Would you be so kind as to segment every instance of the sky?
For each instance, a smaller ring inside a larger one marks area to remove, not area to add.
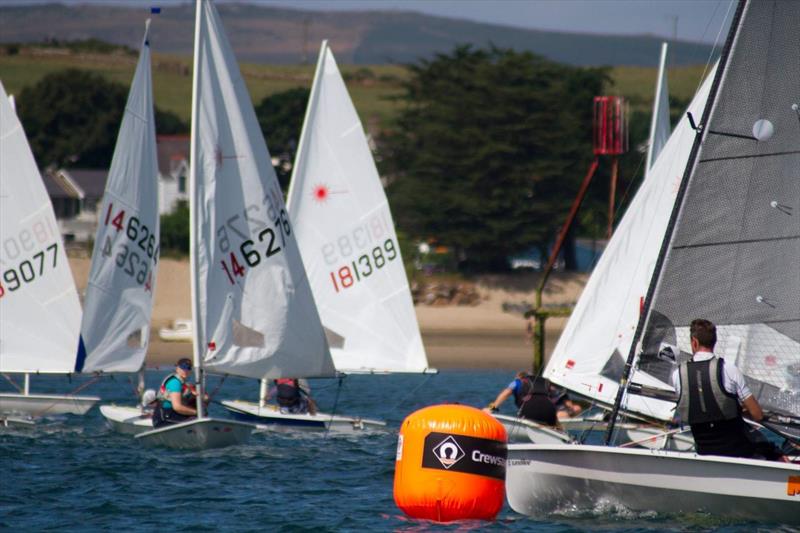
[[[312,10],[394,10],[415,11],[427,14],[525,28],[585,33],[651,35],[663,37],[683,40],[713,43],[724,29],[722,22],[732,16],[735,0],[218,0],[218,3],[242,2],[260,5]],[[186,0],[55,0],[65,4],[98,3],[129,5],[147,3],[164,6],[177,3],[185,3]],[[4,4],[35,4],[50,3],[54,0],[0,0]]]

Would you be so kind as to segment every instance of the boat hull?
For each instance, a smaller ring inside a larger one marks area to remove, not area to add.
[[[113,405],[103,405],[98,408],[110,427],[115,431],[123,434],[134,435],[153,429],[152,419],[150,414],[143,414],[141,409],[137,407],[119,406]]]
[[[506,430],[509,443],[522,443],[553,444],[568,443],[574,440],[566,432],[539,424],[526,419],[504,415],[497,414],[493,414],[494,418],[503,424]]]
[[[96,403],[101,399],[96,396],[52,395],[46,394],[29,394],[1,393],[0,398],[0,416],[13,415],[37,418],[35,417],[62,415],[66,414],[83,415]]]
[[[599,502],[615,504],[633,510],[679,513],[707,512],[737,519],[775,523],[800,524],[800,465],[745,459],[708,456],[669,451],[582,445],[520,445],[509,445],[506,486],[509,505],[519,513],[535,516],[572,506],[594,509]]]
[[[201,450],[224,447],[246,443],[255,426],[237,421],[208,418],[202,418],[138,433],[134,437],[147,446],[157,446],[185,450]]]
[[[276,405],[268,405],[263,407],[256,403],[236,400],[228,400],[220,402],[235,419],[271,428],[280,428],[280,427],[313,431],[358,432],[366,430],[377,430],[385,428],[386,423],[378,420],[318,413],[314,415],[308,414],[296,414],[282,412]]]

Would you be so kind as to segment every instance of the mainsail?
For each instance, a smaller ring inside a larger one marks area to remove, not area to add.
[[[668,45],[667,43],[662,43],[655,95],[653,106],[653,115],[652,119],[645,168],[646,177],[655,163],[661,151],[669,138],[671,129],[670,124],[670,112],[666,64]]]
[[[660,239],[665,233],[678,188],[695,136],[688,120],[684,118],[676,127],[631,203],[596,266],[557,344],[545,370],[545,375],[555,383],[606,405],[613,405],[625,362],[624,358],[632,341],[645,294],[654,269],[660,246]],[[672,417],[673,403],[639,396],[628,397],[627,409],[654,418],[666,420]],[[690,103],[688,111],[697,116],[705,105],[713,76],[713,70]],[[645,385],[668,389],[667,383],[645,372],[636,373],[636,380]]]
[[[0,82],[0,369],[4,372],[31,372],[68,373],[73,371],[78,345],[81,310],[78,296],[52,206],[23,129]]]
[[[287,203],[292,223],[319,311],[326,330],[337,370],[344,372],[423,372],[428,365],[389,206],[360,121],[326,40],[322,44]]]
[[[279,185],[243,79],[213,3],[199,2],[196,33],[192,136],[192,224],[193,300],[196,350],[203,366],[210,371],[256,378],[326,376],[335,374],[333,364]]]
[[[710,102],[701,122],[702,138],[686,175],[665,244],[663,268],[656,270],[654,293],[644,332],[642,362],[655,361],[657,352],[668,346],[689,352],[688,327],[693,318],[706,318],[718,325],[717,353],[736,363],[746,376],[763,407],[800,416],[800,110],[800,31],[800,2],[762,1],[745,4],[714,101]]]
[[[159,246],[158,178],[148,30],[148,20],[142,47],[122,121],[100,211],[94,250],[85,301],[81,332],[84,349],[79,355],[75,371],[100,371],[134,372],[142,366],[149,342],[149,329],[154,295]]]

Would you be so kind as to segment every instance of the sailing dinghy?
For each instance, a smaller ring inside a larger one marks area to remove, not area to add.
[[[667,350],[681,358],[689,349],[688,329],[692,318],[704,317],[717,324],[717,353],[740,367],[757,399],[773,419],[794,426],[800,415],[798,369],[800,365],[800,207],[800,124],[799,101],[800,3],[745,0],[739,3],[688,157],[636,329],[630,337],[626,370],[637,369],[631,379],[624,372],[614,409],[641,411],[643,397],[625,394],[632,381],[643,374],[665,376],[675,367],[662,359]],[[631,509],[664,512],[707,512],[731,518],[800,525],[800,464],[605,446],[509,445],[506,489],[511,507],[521,513],[536,514],[571,505],[594,505],[599,501],[611,501]],[[791,439],[791,432],[768,422],[772,429]]]
[[[429,369],[388,202],[361,123],[327,41],[323,41],[301,136],[287,202],[292,224],[337,371],[346,374],[423,373],[436,371]],[[265,402],[266,384],[261,384],[261,402],[227,401],[222,402],[234,416],[263,424],[334,430],[341,429],[383,427],[385,423],[368,419],[319,413],[312,415],[289,414]]]
[[[205,371],[259,379],[286,377],[327,377],[336,374],[281,191],[248,93],[213,2],[198,0],[196,15],[190,176],[191,254],[194,365],[198,387],[198,419],[138,434],[136,438],[146,443],[179,448],[206,448],[243,442],[254,428],[252,424],[207,418],[202,401]]]
[[[80,303],[52,206],[23,129],[3,86],[0,82],[0,243],[0,369],[0,373],[24,373],[24,385],[20,393],[0,393],[0,419],[11,417],[33,418],[66,414],[84,415],[100,398],[93,396],[30,394],[30,374],[71,374],[74,370],[78,350],[81,313]]]

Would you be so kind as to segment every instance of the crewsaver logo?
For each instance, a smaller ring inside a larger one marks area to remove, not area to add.
[[[507,452],[505,442],[497,440],[450,433],[432,432],[426,436],[423,444],[422,467],[426,468],[471,474],[503,480],[505,479]]]
[[[445,469],[449,469],[459,461],[465,457],[465,453],[453,436],[448,436],[432,449],[436,457]]]

